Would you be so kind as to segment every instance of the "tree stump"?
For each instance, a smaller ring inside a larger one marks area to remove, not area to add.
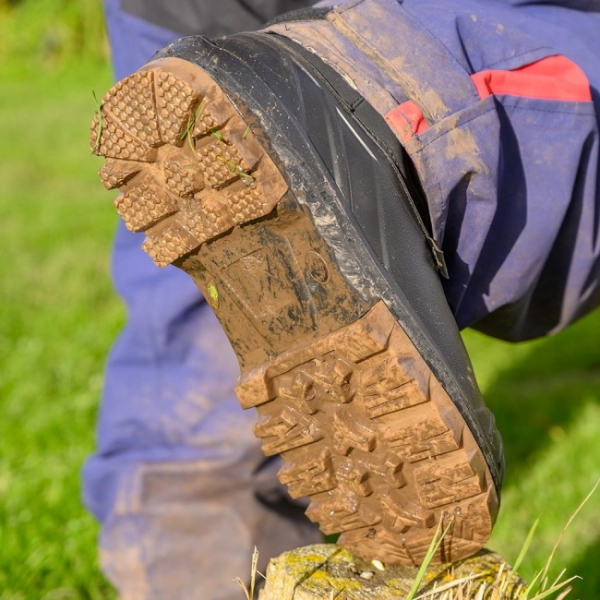
[[[258,600],[384,600],[405,598],[413,585],[418,569],[404,566],[385,566],[357,558],[338,546],[330,544],[319,544],[298,549],[285,553],[271,561],[267,570],[265,587]],[[500,556],[484,549],[472,557],[450,565],[434,565],[429,568],[416,595],[427,599],[474,598],[489,598],[516,599],[525,586],[523,581]],[[451,587],[454,582],[454,592],[463,585],[463,595],[453,595]],[[492,590],[498,590],[501,584],[505,587],[503,594],[494,596]],[[480,596],[476,596],[483,585],[487,591]],[[460,579],[471,578],[459,585]]]

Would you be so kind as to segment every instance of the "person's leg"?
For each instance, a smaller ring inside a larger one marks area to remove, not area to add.
[[[270,28],[324,57],[351,81],[388,121],[416,165],[429,205],[435,240],[444,253],[450,277],[443,281],[446,297],[460,327],[475,327],[495,337],[516,341],[555,333],[600,304],[598,124],[600,109],[600,12],[580,2],[536,3],[489,2],[485,0],[455,0],[445,3],[435,0],[365,0],[361,2],[320,2],[317,6],[337,6],[324,21],[317,23],[291,23]]]
[[[144,247],[158,264],[176,264],[188,272],[209,297],[236,350],[245,374],[238,392],[244,406],[257,406],[262,417],[256,430],[268,453],[282,452],[288,463],[282,477],[295,492],[312,496],[309,516],[328,531],[344,531],[341,542],[363,557],[411,563],[421,560],[437,524],[452,516],[452,528],[436,558],[442,560],[468,554],[485,542],[494,518],[502,477],[501,442],[479,395],[456,328],[497,316],[502,305],[521,307],[491,332],[515,338],[554,330],[597,304],[597,119],[587,80],[575,63],[576,53],[553,46],[554,35],[532,36],[542,24],[506,4],[463,0],[452,3],[381,0],[321,3],[317,10],[292,16],[263,33],[219,40],[187,39],[169,46],[146,69],[109,93],[104,110],[118,109],[125,93],[144,99],[152,89],[151,102],[135,112],[132,123],[148,128],[148,139],[131,139],[127,125],[103,135],[96,152],[107,157],[106,174],[135,177],[118,209],[130,228],[148,230]],[[151,207],[139,201],[141,177],[130,169],[132,156],[147,162],[157,197]],[[528,309],[531,295],[549,295],[538,311]],[[431,258],[450,275],[442,290]],[[426,195],[423,204],[407,156],[411,158]],[[586,74],[593,83],[599,74],[587,65]],[[575,305],[561,302],[574,291]],[[553,60],[562,51],[570,58]],[[578,17],[564,17],[572,26]]]
[[[302,509],[292,504],[275,478],[278,461],[266,461],[251,430],[253,416],[242,411],[232,392],[240,368],[228,342],[207,303],[188,277],[172,266],[158,271],[140,248],[139,236],[119,225],[113,255],[113,276],[117,290],[127,305],[129,322],[111,352],[107,368],[99,425],[97,453],[88,461],[84,473],[85,502],[102,523],[101,558],[104,570],[125,599],[205,598],[229,600],[240,595],[233,578],[247,578],[254,545],[263,553],[262,567],[268,558],[294,546],[321,540],[319,532],[305,520]],[[159,49],[180,34],[122,10],[117,1],[106,0],[106,12],[115,76],[121,78],[136,70]]]

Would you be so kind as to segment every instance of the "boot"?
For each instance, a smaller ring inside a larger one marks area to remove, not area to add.
[[[120,188],[115,207],[131,231],[146,233],[143,248],[160,268],[173,263],[192,277],[220,320],[237,355],[241,373],[236,391],[243,408],[257,408],[256,435],[261,438],[265,455],[281,454],[284,462],[279,477],[294,498],[309,496],[307,515],[326,534],[340,534],[339,544],[362,558],[411,565],[420,565],[437,531],[446,532],[433,560],[440,562],[454,561],[478,551],[489,537],[498,510],[503,471],[501,438],[482,400],[462,340],[439,281],[444,259],[432,239],[427,203],[412,166],[396,135],[360,90],[317,55],[278,33],[258,32],[210,41],[201,37],[183,38],[161,51],[144,68],[115,85],[104,98],[91,127],[92,151],[108,160],[99,173],[107,189]],[[327,11],[312,10],[315,23]]]

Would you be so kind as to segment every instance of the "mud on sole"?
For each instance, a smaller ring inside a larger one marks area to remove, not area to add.
[[[421,563],[437,530],[449,528],[435,558],[439,562],[454,561],[478,551],[490,535],[499,503],[486,462],[462,416],[383,301],[366,301],[345,279],[308,209],[298,201],[283,175],[284,171],[258,124],[238,113],[232,100],[202,68],[176,57],[157,60],[115,85],[105,96],[92,124],[91,141],[93,152],[108,159],[99,174],[107,189],[121,189],[114,205],[130,231],[145,231],[144,249],[160,267],[175,263],[193,278],[219,318],[237,354],[242,373],[236,390],[243,408],[256,408],[259,416],[255,431],[267,455],[281,454],[284,464],[278,476],[293,497],[311,497],[307,515],[327,534],[342,533],[338,543],[362,558],[413,565]]]

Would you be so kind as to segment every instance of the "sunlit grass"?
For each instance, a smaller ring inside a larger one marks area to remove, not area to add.
[[[57,73],[23,69],[19,74],[4,72],[0,94],[0,208],[2,259],[0,263],[0,415],[0,598],[15,600],[49,598],[114,598],[97,567],[96,546],[97,526],[81,505],[80,470],[85,457],[93,450],[95,420],[106,353],[122,322],[122,310],[112,290],[108,271],[110,242],[116,221],[103,188],[97,185],[98,164],[88,152],[88,126],[94,107],[90,89],[109,85],[108,68],[82,64]]]
[[[598,343],[600,328],[600,312],[596,312],[555,337],[516,346],[495,341],[469,331],[466,337],[485,398],[495,413],[504,438],[507,458],[507,474],[499,519],[488,546],[513,562],[522,544],[524,534],[539,517],[540,525],[521,572],[529,581],[543,566],[564,525],[600,475],[600,347]],[[600,563],[600,494],[596,493],[570,527],[560,547],[551,576],[556,576],[564,566],[568,576],[579,575],[583,580],[573,582],[573,593],[568,597],[584,599],[598,597],[600,590],[600,579],[597,568]]]

